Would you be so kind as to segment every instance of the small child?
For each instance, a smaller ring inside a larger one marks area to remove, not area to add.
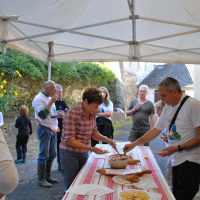
[[[18,133],[16,137],[16,144],[17,158],[15,161],[15,163],[21,162],[26,163],[26,157],[27,147],[27,143],[29,139],[32,135],[32,125],[29,117],[28,116],[28,112],[29,112],[28,108],[24,105],[23,104],[20,108],[19,113],[21,116],[17,117],[15,127],[18,128]],[[30,129],[30,133],[29,131]]]

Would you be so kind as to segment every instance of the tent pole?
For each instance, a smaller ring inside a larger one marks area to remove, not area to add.
[[[165,39],[175,37],[184,35],[191,34],[195,33],[200,32],[200,29],[196,29],[198,30],[189,31],[175,34],[165,36],[154,38],[149,39],[137,42],[140,44],[141,44],[154,41]]]
[[[12,26],[23,35],[26,37],[28,36],[23,32],[11,22],[8,21],[8,23]],[[49,54],[35,42],[31,39],[28,40],[34,44],[46,54]]]
[[[134,45],[134,58],[136,58],[136,24],[134,12],[135,12],[135,0],[131,0],[132,5],[131,6],[132,10],[131,8],[132,20],[132,45]]]
[[[136,1],[132,0],[132,7],[131,11],[132,15],[132,34],[133,44],[135,44],[136,37],[135,32],[135,25],[134,12],[135,2]]]
[[[50,57],[48,57],[48,80],[52,79],[51,78],[51,64]]]
[[[138,15],[138,19],[150,21],[158,22],[163,23],[176,25],[189,27],[196,28],[200,28],[200,26],[198,25],[189,24],[177,22],[164,20],[152,18],[143,17]]]
[[[55,27],[47,26],[39,24],[38,24],[27,22],[22,21],[18,20],[8,20],[16,23],[24,24],[28,25],[33,26],[44,28],[50,29],[52,30],[56,30],[61,32],[70,31],[78,30],[87,28],[99,26],[113,23],[129,20],[129,17],[125,17],[127,18],[121,18],[113,20],[106,21],[98,23],[91,24],[77,27],[72,28],[68,29],[63,29]]]
[[[49,49],[48,60],[48,80],[52,79],[51,78],[51,57],[53,57],[53,47],[54,43],[55,42],[52,41],[48,42]]]
[[[127,0],[130,12],[131,12],[131,7],[130,0]]]
[[[6,54],[7,48],[8,47],[4,44],[6,43],[3,43],[4,53],[5,54]]]

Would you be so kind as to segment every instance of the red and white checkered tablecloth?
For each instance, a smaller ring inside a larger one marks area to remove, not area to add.
[[[106,186],[116,191],[101,197],[95,196],[87,196],[77,195],[69,193],[66,193],[62,200],[119,200],[118,193],[125,189],[135,189],[135,187],[133,186],[121,185],[116,183],[112,180],[113,176],[108,176],[102,175],[96,172],[97,169],[104,168],[109,168],[109,166],[106,159],[100,159],[93,157],[96,155],[92,152],[89,157],[87,162],[75,179],[72,185],[91,184],[97,184]],[[126,169],[140,169],[144,167],[148,169],[152,170],[152,176],[158,188],[159,189],[153,189],[153,192],[162,194],[162,200],[175,200],[175,199],[158,165],[150,148],[148,147],[144,147],[140,148],[136,147],[130,152],[135,159],[139,159],[142,163],[135,165],[128,165]],[[100,144],[96,147],[115,153],[115,151],[111,146],[107,145]],[[146,159],[143,157],[145,156],[149,157]]]

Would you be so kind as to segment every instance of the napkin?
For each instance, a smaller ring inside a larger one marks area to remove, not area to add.
[[[95,154],[94,153],[93,158],[104,159],[106,158],[106,154]]]
[[[162,194],[151,192],[149,193],[153,196],[153,200],[161,200],[162,196]]]
[[[145,174],[144,176],[140,177],[140,182],[136,183],[134,183],[134,186],[138,187],[138,188],[147,190],[155,188],[158,188],[151,174]]]
[[[64,192],[66,193],[68,192],[73,194],[82,195],[91,195],[102,196],[107,194],[112,193],[115,191],[107,187],[102,185],[88,184],[84,184],[82,185],[76,185],[72,187],[71,187],[67,190]]]

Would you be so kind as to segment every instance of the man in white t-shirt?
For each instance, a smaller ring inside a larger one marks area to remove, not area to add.
[[[57,179],[53,179],[51,176],[51,170],[53,162],[56,156],[56,152],[57,144],[56,134],[58,127],[57,115],[56,111],[55,102],[58,98],[56,94],[56,86],[54,81],[48,80],[50,81],[46,81],[43,87],[43,91],[40,91],[40,92],[34,99],[32,103],[35,113],[35,117],[37,121],[38,128],[37,129],[37,135],[39,139],[39,145],[40,151],[38,157],[38,185],[48,188],[52,187],[52,183],[57,183],[58,181]]]
[[[169,137],[169,147],[163,149],[161,155],[163,157],[171,155],[172,167],[173,193],[176,199],[177,200],[192,200],[195,195],[199,190],[200,178],[200,102],[190,96],[185,102],[181,108],[179,112],[175,121],[170,130]],[[136,146],[152,140],[158,136],[164,128],[169,129],[170,124],[181,102],[186,95],[182,93],[178,81],[170,77],[166,77],[162,82],[158,84],[158,90],[161,97],[161,101],[164,101],[166,104],[158,121],[154,128],[141,138],[131,144],[125,145],[124,150],[125,154]]]

